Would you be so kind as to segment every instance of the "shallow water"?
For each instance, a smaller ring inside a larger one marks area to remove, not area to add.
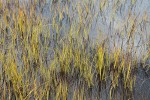
[[[133,47],[138,50],[139,59],[141,56],[141,51],[143,55],[148,49],[147,46],[147,41],[150,41],[150,33],[149,35],[150,27],[150,1],[148,0],[136,0],[136,3],[132,6],[129,0],[122,0],[118,5],[116,8],[118,8],[115,12],[114,9],[114,0],[108,0],[108,4],[105,5],[107,6],[102,9],[104,9],[101,13],[99,9],[99,2],[100,4],[101,0],[94,0],[91,2],[94,6],[93,7],[94,11],[92,25],[90,28],[89,34],[91,41],[97,41],[97,37],[101,34],[102,38],[103,36],[102,40],[107,38],[108,37],[110,41],[109,42],[110,48],[114,48],[114,43],[118,48],[121,47],[124,49],[126,48],[128,39],[128,33],[132,27],[131,24],[132,20],[136,19],[136,29],[134,33],[134,38],[133,43],[134,43]],[[66,30],[62,32],[64,32],[70,29],[70,22],[66,21],[72,16],[72,12],[73,13],[77,15],[79,14],[77,12],[72,10],[76,5],[79,6],[78,4],[84,5],[85,2],[84,1],[80,2],[80,0],[74,0],[67,4],[64,3],[63,0],[55,4],[52,4],[51,0],[47,0],[47,4],[44,9],[43,14],[44,17],[49,17],[51,16],[50,9],[56,8],[59,7],[62,9],[69,5],[69,9],[68,14],[64,11],[63,15],[62,24],[65,28]],[[144,18],[143,17],[146,13],[147,15],[147,21],[140,21]],[[75,16],[73,21],[76,22],[78,22],[78,16]],[[129,16],[129,10],[131,14],[130,19]],[[50,22],[49,24],[51,28],[52,23]],[[133,10],[130,11],[130,8],[131,9]],[[141,38],[142,36],[142,40]]]

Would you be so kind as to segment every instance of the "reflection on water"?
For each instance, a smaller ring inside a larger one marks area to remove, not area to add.
[[[96,40],[97,36],[102,35],[104,38],[109,37],[110,40],[109,43],[110,46],[113,47],[115,42],[115,46],[121,47],[125,49],[127,45],[126,45],[128,41],[128,32],[131,30],[133,22],[134,23],[138,25],[134,26],[137,28],[134,32],[134,41],[133,39],[135,49],[138,49],[139,58],[141,52],[143,53],[147,51],[148,48],[146,48],[148,44],[146,44],[149,40],[150,34],[149,36],[150,26],[149,18],[150,14],[150,1],[148,0],[134,0],[136,1],[134,5],[132,5],[131,1],[127,0],[118,1],[108,0],[108,2],[104,5],[103,10],[102,12],[99,7],[100,6],[100,2],[103,2],[103,0],[94,0],[89,2],[85,1],[73,0],[75,1],[65,2],[60,0],[58,3],[53,4],[51,0],[45,0],[47,1],[47,3],[43,9],[43,15],[44,17],[48,17],[51,19],[53,15],[53,9],[57,14],[57,10],[55,10],[58,6],[58,8],[63,10],[63,15],[60,15],[63,17],[61,23],[65,29],[61,31],[65,30],[63,33],[70,29],[70,25],[73,23],[78,23],[79,21],[78,11],[78,6],[86,6],[86,2],[90,7],[90,3],[95,5],[91,7],[92,18],[91,16],[92,21],[89,22],[93,24],[92,25],[88,27],[90,28],[89,33],[91,40],[94,41]],[[85,16],[86,14],[83,10],[83,17],[85,17],[85,21],[84,23],[88,25],[88,21],[89,19],[87,14],[87,19]],[[46,23],[49,25],[52,25],[51,21],[50,23]],[[65,7],[68,6],[67,10],[66,11]],[[60,17],[58,12],[58,18]],[[84,11],[84,7],[82,8]]]

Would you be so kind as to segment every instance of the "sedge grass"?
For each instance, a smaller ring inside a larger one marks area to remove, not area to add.
[[[109,99],[117,99],[119,91],[121,95],[119,99],[128,99],[133,98],[133,92],[136,80],[136,75],[139,63],[145,64],[146,68],[149,68],[147,62],[150,56],[149,40],[145,40],[145,37],[149,37],[149,34],[143,35],[145,28],[146,21],[149,21],[146,11],[143,16],[138,21],[138,15],[132,15],[131,11],[136,5],[136,0],[131,1],[132,6],[129,10],[128,18],[125,19],[123,25],[124,25],[123,29],[117,30],[121,33],[116,34],[112,30],[112,24],[109,25],[109,31],[106,39],[103,39],[103,35],[108,32],[103,32],[104,24],[107,22],[105,12],[110,3],[106,0],[98,3],[99,0],[89,1],[72,1],[68,0],[64,1],[53,0],[52,2],[45,0],[39,0],[23,1],[23,3],[18,0],[14,1],[10,0],[5,2],[0,1],[0,40],[0,68],[1,66],[0,75],[0,99],[18,99],[22,100],[35,99],[54,99],[58,100],[62,99],[64,100],[68,99],[81,100],[90,98],[93,99],[103,99],[102,91],[106,91]],[[111,14],[111,21],[116,18],[114,13],[121,9],[119,5],[126,6],[126,0],[123,2],[112,2],[113,6]],[[140,25],[141,29],[138,34],[143,44],[138,44],[136,49],[134,46],[139,25]],[[139,58],[137,51],[143,49],[143,58]],[[90,34],[98,33],[97,38],[94,42]],[[44,14],[44,8],[48,6],[49,14]],[[103,25],[98,22],[101,17]],[[116,37],[120,37],[117,41]],[[122,38],[126,36],[126,40]],[[94,6],[98,4],[99,7]],[[121,40],[121,47],[119,44]]]

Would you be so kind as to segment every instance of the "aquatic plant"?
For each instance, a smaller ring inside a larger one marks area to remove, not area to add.
[[[138,70],[141,68],[144,69],[149,70],[150,46],[150,34],[146,32],[149,20],[148,14],[146,11],[141,15],[137,14],[135,10],[137,4],[137,0],[131,0],[130,4],[127,0],[118,1],[100,0],[87,1],[85,0],[82,1],[78,0],[71,1],[71,0],[17,0],[8,0],[4,1],[0,1],[0,99],[19,99],[23,100],[34,99],[57,99],[55,100],[64,99],[62,100],[71,99],[78,100],[89,99],[133,99]],[[122,22],[116,24],[115,20],[117,20],[116,13],[120,13],[120,16],[125,16]],[[131,5],[127,12],[125,9],[127,5]],[[110,19],[109,21],[106,17],[109,12]],[[135,40],[140,37],[138,44]],[[106,93],[104,98],[104,90]],[[148,76],[147,70],[146,72]]]

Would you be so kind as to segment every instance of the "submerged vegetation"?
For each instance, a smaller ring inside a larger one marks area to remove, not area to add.
[[[0,3],[0,98],[4,100],[6,99],[11,100],[11,99],[24,100],[32,99],[55,100],[73,100],[97,100],[102,99],[107,100],[129,100],[135,99],[135,87],[138,79],[137,76],[139,69],[145,70],[145,74],[149,77],[150,49],[150,22],[148,10],[136,12],[136,10],[138,5],[141,0],[65,0],[1,0]],[[140,95],[138,98],[148,99],[144,96]]]

